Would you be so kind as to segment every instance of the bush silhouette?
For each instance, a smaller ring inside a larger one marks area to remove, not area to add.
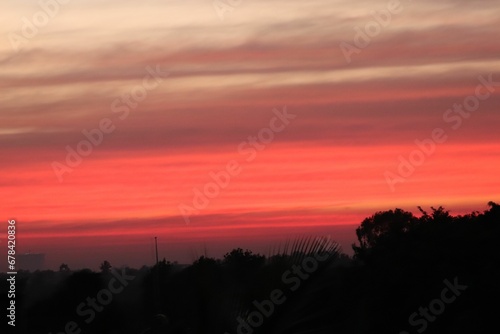
[[[425,334],[485,332],[494,324],[499,307],[490,303],[500,297],[500,253],[496,242],[500,233],[500,205],[490,201],[488,210],[455,216],[440,206],[427,211],[419,207],[419,215],[400,209],[377,212],[363,220],[356,230],[358,243],[353,245],[354,259],[342,254],[337,244],[323,242],[321,238],[305,237],[287,241],[282,249],[267,257],[239,248],[231,250],[221,260],[202,256],[187,267],[164,260],[152,267],[145,266],[138,270],[127,268],[127,272],[136,278],[88,324],[74,312],[78,305],[99,293],[114,276],[109,261],[103,261],[98,273],[87,270],[71,271],[63,262],[58,271],[19,272],[17,280],[19,331],[26,334],[60,332],[68,321],[76,320],[83,333],[120,333],[124,334],[155,333],[237,333],[242,331],[242,322],[255,324],[256,305],[270,299],[270,293],[279,288],[287,299],[262,318],[262,322],[250,328],[253,334],[266,333],[384,333],[417,332],[409,322],[409,316],[441,295],[444,280],[456,279],[468,288],[445,312],[428,324]],[[299,279],[300,287],[292,291],[283,274],[315,255],[327,255],[328,260],[321,262],[303,279]],[[7,291],[6,276],[0,277],[1,291]]]

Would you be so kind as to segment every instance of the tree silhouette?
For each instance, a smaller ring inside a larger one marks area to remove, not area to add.
[[[357,258],[365,261],[369,260],[371,253],[398,239],[404,234],[411,230],[418,222],[418,219],[410,212],[398,209],[382,212],[378,212],[370,217],[363,220],[361,224],[356,230],[357,238],[359,242],[359,246],[353,245],[354,252]]]
[[[67,265],[69,264],[63,263],[59,266],[59,271],[62,272],[69,272],[70,270],[69,266]]]
[[[112,268],[111,264],[106,260],[105,261],[101,263],[100,268],[101,272],[104,273],[109,273],[111,268]]]
[[[328,238],[301,237],[287,241],[266,257],[238,247],[227,253],[223,259],[201,257],[190,266],[179,266],[164,259],[153,267],[145,266],[139,270],[127,269],[127,274],[136,277],[121,289],[119,276],[110,286],[120,292],[113,295],[113,303],[106,303],[112,265],[105,260],[99,266],[101,273],[87,269],[72,272],[64,262],[59,267],[59,273],[50,271],[20,272],[16,281],[18,307],[20,332],[30,334],[63,331],[69,319],[74,319],[76,306],[85,316],[80,319],[81,334],[90,333],[136,334],[141,333],[251,333],[255,334],[316,333],[417,333],[419,329],[407,320],[422,307],[438,312],[445,280],[468,286],[466,290],[445,306],[446,310],[429,322],[424,334],[445,333],[485,333],[493,326],[500,307],[490,302],[500,299],[500,253],[497,248],[500,231],[500,205],[489,201],[488,210],[461,215],[453,215],[442,207],[420,208],[414,213],[398,209],[377,212],[363,220],[355,232],[359,242],[354,245],[355,259],[340,254],[339,246]],[[6,274],[0,274],[0,289],[8,291]],[[271,302],[277,291],[281,291],[284,302]],[[447,299],[453,295],[450,289],[444,295]]]
[[[256,268],[264,263],[265,257],[261,255],[257,254],[253,254],[252,251],[248,250],[243,251],[240,247],[231,251],[231,252],[225,254],[224,257],[223,264],[230,266],[228,267],[239,268],[245,267],[248,268]]]

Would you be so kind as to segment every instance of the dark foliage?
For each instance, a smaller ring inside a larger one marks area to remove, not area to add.
[[[338,245],[328,239],[301,238],[286,243],[284,249],[268,257],[238,248],[226,254],[222,260],[201,257],[188,267],[164,260],[152,267],[115,269],[105,260],[97,273],[87,270],[71,271],[67,264],[61,264],[59,271],[20,272],[17,277],[17,329],[19,333],[65,333],[69,322],[74,321],[81,333],[118,333],[122,334],[157,333],[254,333],[364,333],[485,333],[492,328],[499,310],[500,253],[497,242],[500,231],[500,205],[490,202],[488,211],[453,217],[445,208],[431,208],[430,213],[420,208],[420,216],[398,209],[376,213],[363,221],[356,231],[359,243],[353,246],[355,254],[352,259],[340,252]],[[444,289],[456,282],[467,287],[437,315],[428,319],[418,314],[422,308],[439,305]],[[6,277],[0,277],[1,292],[7,291]],[[99,304],[92,309],[91,300]]]

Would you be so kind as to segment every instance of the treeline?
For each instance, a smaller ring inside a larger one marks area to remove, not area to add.
[[[500,232],[500,206],[490,201],[488,210],[455,217],[441,207],[427,212],[422,209],[420,216],[398,209],[376,213],[362,222],[356,231],[358,243],[352,246],[355,254],[352,259],[341,253],[338,245],[328,238],[302,238],[291,241],[273,256],[268,257],[237,248],[220,259],[202,257],[186,268],[164,260],[154,267],[132,268],[114,268],[107,260],[102,263],[100,273],[88,270],[72,271],[64,263],[58,271],[19,272],[17,279],[17,319],[16,330],[20,333],[124,333],[213,333],[218,334],[303,333],[483,333],[493,326],[499,310],[500,254],[498,243]],[[6,290],[6,277],[1,277],[2,292]]]

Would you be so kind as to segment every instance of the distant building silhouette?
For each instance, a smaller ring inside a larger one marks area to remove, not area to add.
[[[23,254],[16,254],[16,270],[26,270],[33,271],[40,270],[44,269],[45,254],[41,253],[30,253],[30,252]]]

